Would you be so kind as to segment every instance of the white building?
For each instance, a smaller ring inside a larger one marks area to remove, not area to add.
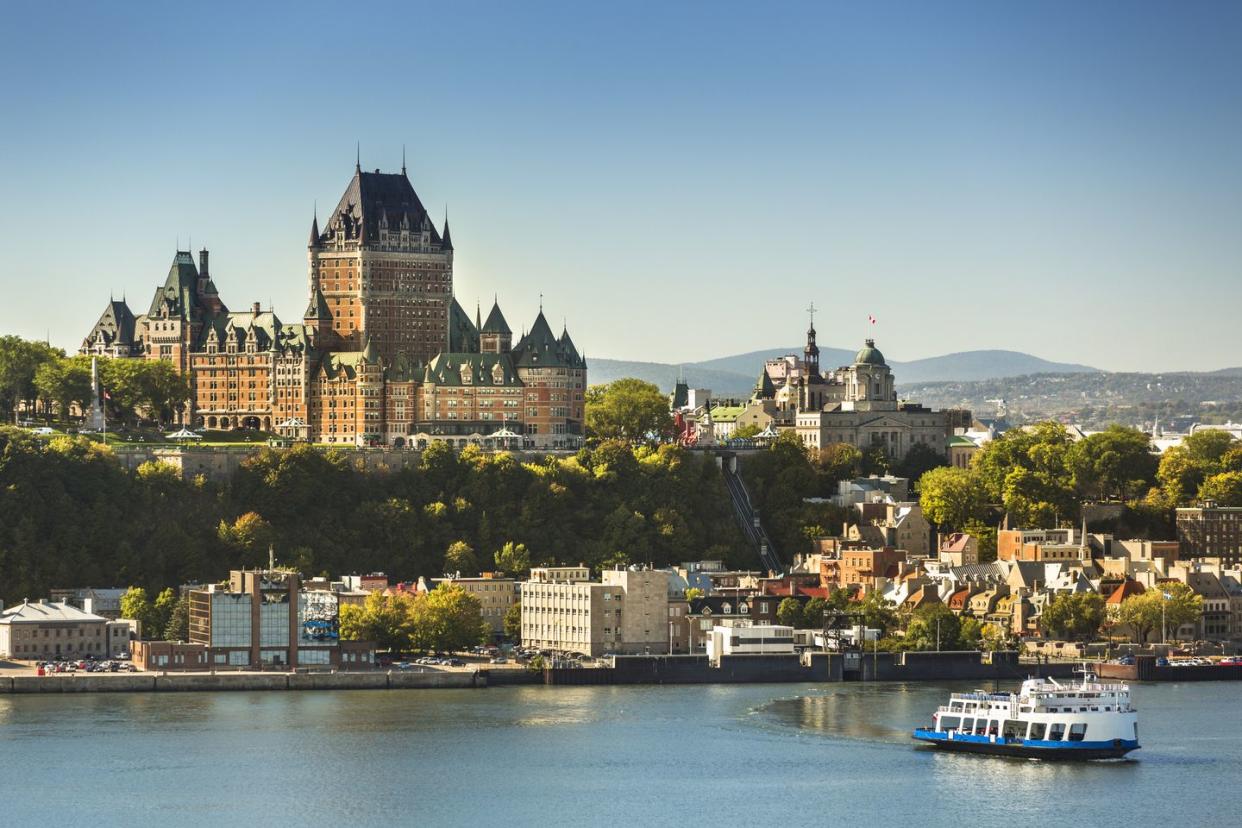
[[[87,656],[104,657],[108,655],[105,631],[107,622],[103,617],[82,611],[68,604],[41,601],[36,603],[24,602],[0,612],[0,657],[31,660],[64,657],[78,658]]]
[[[790,655],[795,652],[793,627],[780,625],[748,625],[720,626],[713,626],[711,634],[707,641],[707,654],[710,660],[716,660],[725,655]]]

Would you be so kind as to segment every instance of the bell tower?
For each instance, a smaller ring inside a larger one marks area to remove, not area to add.
[[[807,310],[810,318],[810,322],[807,334],[807,341],[804,351],[804,365],[808,377],[820,377],[819,360],[819,350],[816,343],[816,331],[814,325],[814,315],[816,310],[812,301]]]

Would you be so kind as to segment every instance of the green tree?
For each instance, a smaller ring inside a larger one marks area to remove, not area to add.
[[[782,600],[777,608],[776,619],[779,624],[796,628],[802,628],[804,619],[802,602],[791,596]]]
[[[152,605],[152,636],[163,635],[168,628],[179,598],[178,591],[170,587],[161,591]]]
[[[1137,429],[1112,424],[1106,431],[1093,434],[1074,444],[1068,450],[1067,465],[1072,472],[1075,487],[1082,496],[1093,498],[1115,498],[1125,500],[1147,491],[1155,478],[1158,463],[1152,451],[1149,436]]]
[[[842,443],[831,443],[813,452],[810,457],[813,466],[822,482],[831,486],[840,481],[854,478],[860,474],[863,460],[862,452],[853,444]]]
[[[620,440],[631,444],[665,440],[672,434],[672,422],[668,401],[656,385],[632,378],[622,378],[606,385],[592,386],[587,390],[585,404],[585,424],[590,435],[601,440]]]
[[[64,358],[64,353],[45,344],[24,340],[16,336],[0,336],[0,410],[11,415],[15,414],[20,403],[33,404],[38,392],[35,385],[35,378],[42,364]]]
[[[49,359],[37,367],[34,379],[34,385],[39,397],[48,403],[54,404],[62,422],[67,421],[70,408],[76,404],[82,411],[87,408],[92,397],[90,362],[90,357],[78,356],[77,357]]]
[[[1069,468],[1069,458],[1072,442],[1064,427],[1057,423],[1043,422],[1025,429],[1014,429],[987,444],[975,455],[970,468],[982,484],[988,502],[1000,502],[1020,526],[1044,528],[1051,527],[1060,519],[1073,519],[1078,513],[1078,499],[1073,486],[1073,475]]]
[[[1163,583],[1142,593],[1125,599],[1115,612],[1115,623],[1129,626],[1134,632],[1138,643],[1145,643],[1150,632],[1162,628],[1167,631],[1166,635],[1173,635],[1181,625],[1195,623],[1202,615],[1203,599],[1184,583]]]
[[[702,598],[704,595],[704,589],[693,587],[685,589],[685,594],[684,596],[686,601],[691,601]]]
[[[266,556],[269,549],[274,542],[277,534],[272,524],[256,512],[251,511],[243,514],[230,524],[222,519],[217,526],[217,536],[220,541],[237,552],[232,562],[238,565],[254,565],[266,562]]]
[[[477,575],[479,570],[473,547],[463,540],[457,540],[450,544],[446,550],[444,562],[444,572],[449,573],[460,573],[468,576]]]
[[[509,640],[515,643],[521,643],[521,611],[520,604],[516,602],[507,609],[503,621],[503,628],[505,637]]]
[[[352,604],[342,604],[339,613],[340,636],[342,640],[374,641],[379,650],[397,653],[411,649],[412,613],[413,597],[403,594],[386,596],[379,592],[371,592],[362,605]]]
[[[879,629],[881,638],[899,627],[899,620],[896,610],[892,603],[885,600],[878,591],[873,591],[866,594],[856,605],[856,610],[862,614],[865,627]]]
[[[1236,471],[1226,471],[1208,477],[1200,487],[1198,494],[1200,500],[1215,500],[1219,506],[1233,507],[1242,506],[1242,472]]]
[[[763,431],[763,428],[756,423],[751,423],[735,427],[729,436],[732,439],[751,439]]]
[[[828,607],[828,602],[823,599],[816,597],[808,600],[803,607],[803,618],[801,628],[808,628],[823,629],[825,622],[825,612]]]
[[[480,601],[457,585],[443,585],[416,599],[411,616],[415,649],[448,652],[462,651],[491,639],[491,626],[482,619]]]
[[[904,637],[907,648],[913,650],[950,650],[959,648],[961,639],[960,619],[944,605],[937,602],[921,607],[913,613]]]
[[[1097,635],[1106,618],[1104,598],[1096,592],[1082,592],[1080,593],[1061,593],[1054,596],[1045,607],[1040,617],[1040,626],[1050,637],[1074,641],[1089,641]]]
[[[946,466],[947,460],[946,455],[926,443],[914,443],[909,449],[903,459],[894,465],[892,470],[895,475],[907,478],[913,484],[917,484],[924,474],[934,469]]]
[[[159,618],[148,597],[147,591],[143,588],[131,586],[122,596],[120,600],[120,618],[138,620],[140,636],[145,639],[157,636],[163,632],[163,628],[158,623]]]
[[[986,493],[979,479],[970,468],[942,467],[929,470],[920,479],[918,484],[919,500],[924,516],[943,530],[962,530],[970,523],[982,518],[986,510]]]
[[[507,574],[516,576],[527,572],[530,568],[531,564],[529,552],[524,544],[508,541],[494,554],[494,559],[497,569]]]
[[[188,599],[184,596],[179,596],[174,604],[164,631],[164,640],[173,641],[187,641],[189,636],[188,630],[189,604]]]
[[[869,447],[863,452],[860,471],[864,476],[880,475],[886,475],[890,472],[891,460],[885,446],[880,443]]]

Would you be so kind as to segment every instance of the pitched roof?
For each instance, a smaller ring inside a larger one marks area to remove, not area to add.
[[[175,318],[186,320],[197,318],[202,311],[197,299],[197,280],[199,275],[190,251],[176,251],[164,285],[156,290],[147,315],[153,318],[163,318],[166,310],[168,318]]]
[[[1128,579],[1120,584],[1109,596],[1105,601],[1106,605],[1120,605],[1125,599],[1135,595],[1142,595],[1145,591],[1143,585],[1136,581]]]
[[[499,307],[498,302],[494,302],[493,306],[488,316],[481,329],[480,333],[487,333],[509,335],[512,333]]]
[[[515,364],[520,367],[561,367],[580,368],[585,367],[585,361],[574,352],[571,356],[562,346],[562,342],[553,333],[542,311],[540,311],[530,331],[512,348]]]
[[[49,602],[23,603],[2,610],[0,614],[0,624],[54,622],[105,622],[103,617],[86,612],[66,603]]]
[[[756,383],[754,390],[755,397],[762,399],[767,399],[775,396],[775,388],[770,376],[765,368],[761,373]]]
[[[86,343],[98,339],[108,346],[116,345],[133,346],[137,320],[125,301],[111,300],[86,339]]]
[[[449,332],[449,352],[458,353],[476,353],[480,350],[478,326],[470,318],[454,297],[450,307]]]
[[[480,386],[523,387],[524,383],[519,379],[510,355],[506,353],[444,353],[438,355],[429,362],[424,373],[424,382],[432,382],[441,386]]]
[[[303,318],[308,319],[326,320],[331,318],[331,313],[326,303],[327,302],[317,284],[305,312]]]
[[[354,175],[319,238],[321,242],[343,235],[345,239],[369,242],[378,240],[381,223],[392,231],[399,231],[405,226],[411,233],[429,230],[432,244],[439,245],[443,242],[430,219],[424,206],[404,173],[390,174],[375,172],[364,172],[356,168]]]

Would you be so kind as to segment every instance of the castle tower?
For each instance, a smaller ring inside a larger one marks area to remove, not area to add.
[[[453,288],[451,243],[438,232],[405,173],[364,172],[358,164],[339,202],[320,233],[316,220],[308,248],[309,278],[312,303],[318,289],[341,350],[361,351],[368,336],[385,363],[394,364],[399,353],[423,363],[448,347]]]

